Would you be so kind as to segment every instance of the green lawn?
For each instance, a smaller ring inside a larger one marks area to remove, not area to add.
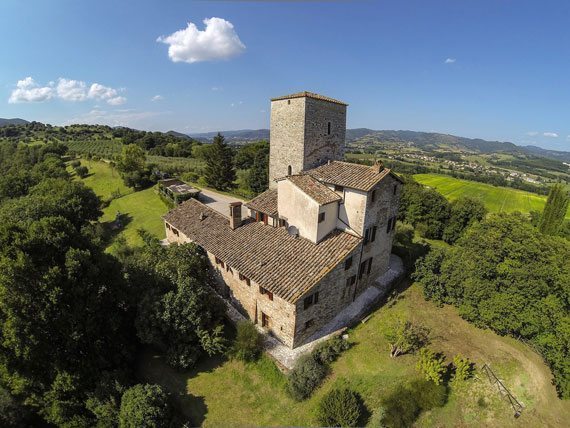
[[[478,329],[460,318],[455,308],[449,307],[439,308],[424,300],[419,286],[415,284],[392,302],[377,310],[368,321],[349,331],[350,341],[354,344],[332,367],[331,373],[325,382],[308,401],[296,403],[285,392],[285,377],[266,356],[254,365],[223,359],[206,359],[193,371],[177,372],[166,365],[161,356],[148,350],[141,356],[138,371],[142,381],[161,384],[172,392],[180,411],[195,425],[214,426],[307,426],[316,424],[314,412],[319,399],[335,385],[346,384],[360,393],[368,409],[373,410],[379,406],[382,399],[398,384],[418,376],[415,368],[416,356],[406,355],[393,359],[389,357],[387,343],[380,332],[380,327],[392,313],[401,313],[429,327],[432,333],[432,349],[446,353],[449,362],[455,354],[460,353],[470,358],[480,367],[489,362],[507,386],[526,407],[520,419],[516,420],[507,402],[501,400],[482,372],[478,371],[475,378],[462,385],[451,385],[449,398],[446,406],[421,415],[417,426],[564,426],[563,422],[570,411],[570,403],[556,399],[555,389],[550,383],[551,373],[537,354],[523,344],[513,339],[500,337],[489,331]]]
[[[122,196],[113,200],[103,211],[101,222],[110,222],[115,220],[117,212],[123,214],[126,219],[124,228],[120,231],[120,235],[125,237],[129,245],[135,246],[143,243],[137,232],[140,229],[145,229],[161,239],[165,237],[164,226],[161,216],[167,212],[168,208],[155,191],[154,187],[136,192],[125,186],[117,171],[112,169],[107,162],[99,161],[90,161],[82,160],[82,164],[88,167],[89,175],[82,181],[88,186],[92,188],[96,194],[104,200],[110,197],[113,192],[118,190]]]
[[[83,180],[86,185],[92,188],[95,193],[103,200],[110,198],[113,192],[118,192],[122,195],[126,195],[133,193],[133,189],[128,188],[120,177],[116,169],[111,168],[108,163],[100,161],[92,161],[82,159],[81,164],[87,167],[89,171],[89,175],[85,178]]]
[[[546,197],[525,191],[503,187],[496,187],[488,184],[454,178],[449,176],[436,174],[417,174],[413,176],[417,181],[423,184],[434,188],[451,201],[462,196],[468,196],[481,200],[490,212],[510,212],[519,211],[523,213],[527,213],[533,210],[542,211],[545,205]],[[570,210],[565,218],[570,218]]]

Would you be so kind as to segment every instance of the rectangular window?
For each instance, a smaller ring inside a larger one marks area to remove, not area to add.
[[[347,270],[351,268],[353,263],[353,257],[351,256],[345,260],[345,265],[344,269]]]
[[[331,122],[329,121],[327,125],[327,135],[331,135]]]
[[[392,230],[395,230],[396,225],[397,221],[397,217],[395,215],[393,218],[392,226]]]
[[[262,327],[265,328],[269,328],[270,326],[270,317],[266,314],[263,312],[261,312],[261,319]]]
[[[365,231],[365,235],[363,244],[365,245],[369,242],[370,236],[370,229],[366,229]]]
[[[233,271],[229,265],[226,265],[226,271],[232,274],[233,274]]]
[[[377,228],[375,225],[372,229],[371,240],[370,238],[371,242],[372,242],[376,241],[375,240],[377,229]]]
[[[166,227],[169,231],[171,229],[170,225],[168,223],[164,223],[166,224]]]
[[[393,195],[396,195],[397,191],[397,187],[396,183],[393,187]]]
[[[376,198],[376,189],[374,189],[371,194],[371,202],[375,202]]]
[[[179,234],[178,230],[173,227],[171,228],[173,229],[171,229],[174,235],[179,236]]]
[[[392,226],[391,222],[392,224],[392,218],[389,218],[387,225],[386,233],[387,232],[388,234],[391,230]]]
[[[372,262],[373,258],[372,257],[368,259],[368,265],[367,274],[368,276],[371,272]]]
[[[323,212],[321,213],[319,213],[318,220],[319,224],[320,223],[324,222],[325,218],[325,213]]]
[[[260,286],[259,289],[259,293],[267,295],[268,299],[272,301],[273,299],[273,293],[264,288]]]
[[[349,287],[355,284],[356,280],[356,275],[350,276],[352,277],[347,278],[346,282],[346,286]]]
[[[311,295],[306,297],[304,300],[304,311],[313,305],[318,303],[318,296],[319,298],[318,292],[315,292],[315,293]]]
[[[311,328],[314,324],[314,319],[310,319],[305,322],[305,327],[303,328],[307,329]]]
[[[359,273],[359,275],[358,276],[360,280],[364,274],[364,273],[366,269],[366,265],[367,261],[365,261],[360,264]]]
[[[339,185],[334,185],[334,191],[338,192],[342,192],[344,191],[344,187]]]

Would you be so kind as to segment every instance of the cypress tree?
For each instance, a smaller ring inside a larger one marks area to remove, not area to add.
[[[569,198],[568,193],[561,184],[556,184],[551,187],[545,207],[542,214],[539,225],[539,229],[543,234],[552,235],[558,234],[564,221],[565,216],[569,205]]]
[[[253,164],[248,176],[248,184],[251,190],[256,193],[261,193],[268,189],[268,155],[264,150],[259,150],[255,155]]]
[[[214,139],[213,143],[208,153],[207,164],[205,170],[205,178],[207,183],[214,188],[220,190],[230,189],[234,186],[234,182],[236,178],[236,174],[233,162],[233,154],[231,149],[225,142],[225,138],[219,133]]]

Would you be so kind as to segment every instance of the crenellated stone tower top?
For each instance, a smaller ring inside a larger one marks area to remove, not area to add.
[[[270,142],[269,182],[270,188],[275,188],[277,179],[319,166],[333,160],[342,160],[344,153],[344,147],[346,132],[346,116],[347,104],[343,102],[324,96],[305,91],[298,93],[271,99]]]

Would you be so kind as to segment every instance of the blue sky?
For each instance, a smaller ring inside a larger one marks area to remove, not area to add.
[[[570,150],[570,1],[481,0],[337,1],[302,2],[154,0],[121,1],[35,0],[1,0],[0,5],[0,33],[2,44],[0,67],[0,117],[16,117],[56,124],[77,122],[119,124],[150,130],[193,132],[269,127],[269,98],[305,89],[324,94],[349,102],[348,126],[381,129],[404,129],[441,132]]]

